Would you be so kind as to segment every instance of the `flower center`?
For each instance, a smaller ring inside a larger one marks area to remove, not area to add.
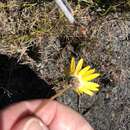
[[[69,86],[72,87],[76,88],[80,86],[80,82],[78,77],[72,76],[71,76],[69,80]]]

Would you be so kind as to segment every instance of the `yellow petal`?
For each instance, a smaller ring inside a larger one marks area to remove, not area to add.
[[[89,70],[85,73],[83,74],[85,75],[82,75],[83,78],[88,76],[89,75],[93,74],[95,71],[95,69],[91,69]]]
[[[79,87],[78,87],[75,89],[76,93],[80,94],[79,95],[83,93],[90,95],[88,96],[93,96],[94,95],[94,91],[99,91],[99,87],[98,89],[99,85],[99,84],[91,82],[85,82],[87,83],[83,85],[85,86]]]
[[[90,95],[88,96],[93,96],[95,94],[91,91],[88,90],[83,93]]]
[[[75,61],[74,57],[72,57],[70,67],[70,74],[73,74],[75,70]]]
[[[96,74],[91,74],[85,77],[83,77],[83,80],[86,81],[90,81],[100,76],[100,74],[98,73],[94,73]]]
[[[83,63],[83,59],[80,59],[77,65],[75,70],[75,74],[78,74],[82,67]]]
[[[87,88],[92,87],[99,87],[100,85],[96,83],[92,82],[86,82],[88,81],[84,82],[85,89],[87,86]]]
[[[90,90],[87,89],[83,91],[84,93],[90,95],[88,96],[93,96],[95,94]]]
[[[83,93],[77,88],[79,87],[75,88],[74,91],[79,95]]]
[[[83,75],[87,74],[86,73],[90,68],[90,66],[86,66],[86,67],[82,69],[79,73],[79,75],[83,76]]]
[[[86,86],[80,87],[79,86],[80,91],[81,91],[91,96],[95,95],[94,94],[94,91],[99,91],[98,86],[99,88],[99,85],[95,83],[91,82],[89,82],[84,85]]]
[[[98,91],[99,89],[99,87],[100,85],[96,83],[92,82],[87,82],[85,83],[84,84],[84,89],[87,89],[93,91]]]
[[[89,90],[94,91],[99,91],[99,88],[95,87],[89,87]]]

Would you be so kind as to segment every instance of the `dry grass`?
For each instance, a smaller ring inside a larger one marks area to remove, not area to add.
[[[73,8],[74,12],[74,15],[76,18],[83,26],[78,27],[80,26],[71,25],[67,20],[64,15],[56,6],[54,1],[52,2],[42,2],[36,3],[22,2],[17,0],[13,0],[13,1],[6,2],[4,3],[0,2],[0,49],[1,53],[10,55],[11,56],[18,56],[19,60],[21,60],[22,59],[24,63],[29,63],[33,64],[34,60],[28,56],[28,52],[29,52],[31,47],[36,46],[34,47],[38,48],[36,53],[34,55],[37,53],[42,53],[44,54],[41,49],[43,44],[47,44],[46,43],[47,40],[52,38],[53,37],[57,38],[58,37],[62,43],[63,44],[72,44],[72,46],[76,46],[76,50],[77,49],[83,45],[81,44],[85,41],[93,41],[92,37],[95,31],[98,30],[98,25],[96,24],[100,24],[100,20],[106,17],[105,15],[110,11],[106,10],[101,18],[98,11],[93,11],[92,7],[93,8],[96,9],[98,4],[91,1],[84,6],[83,7],[81,3],[76,4],[75,6],[72,2],[71,4]]]
[[[70,26],[69,24],[62,13],[60,13],[54,3],[55,2],[39,4],[36,3],[32,4],[19,2],[15,1],[12,1],[7,4],[3,3],[0,3],[0,25],[1,25],[0,29],[1,33],[0,32],[1,37],[0,40],[0,48],[3,53],[15,54],[18,53],[22,54],[26,51],[28,47],[32,46],[32,44],[37,44],[46,37],[54,36],[58,36],[66,31]]]

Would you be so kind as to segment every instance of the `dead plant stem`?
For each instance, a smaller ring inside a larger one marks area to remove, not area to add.
[[[65,88],[61,90],[56,94],[49,99],[51,101],[60,96],[66,91],[71,88],[70,87],[69,85],[69,87],[65,87]],[[38,113],[47,103],[46,103],[43,101],[36,109],[34,113]]]

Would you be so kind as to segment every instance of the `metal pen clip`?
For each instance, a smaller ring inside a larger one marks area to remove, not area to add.
[[[72,12],[73,12],[72,9],[66,0],[55,0],[55,1],[60,8],[64,13],[67,18],[68,18],[69,22],[73,24],[75,21],[75,19]]]

